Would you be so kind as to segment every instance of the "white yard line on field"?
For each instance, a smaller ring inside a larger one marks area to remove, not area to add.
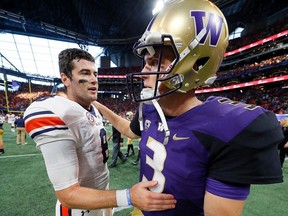
[[[18,155],[12,155],[6,156],[2,155],[1,154],[0,159],[5,158],[11,158],[26,157],[33,156],[37,156],[41,155],[39,156],[43,155],[40,153],[38,154],[32,154]]]

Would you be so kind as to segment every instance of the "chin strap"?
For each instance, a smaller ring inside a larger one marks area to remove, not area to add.
[[[161,120],[164,127],[165,137],[164,135],[164,140],[163,144],[166,145],[168,142],[170,134],[170,130],[169,130],[167,122],[165,117],[163,111],[160,106],[156,99],[153,99],[152,102],[157,111],[159,115]]]
[[[143,120],[143,114],[142,110],[143,106],[143,102],[140,102],[139,109],[139,115],[138,119],[140,126],[140,131],[143,131],[144,127],[142,126],[144,125]]]
[[[155,98],[154,100],[153,98],[152,103],[156,109],[159,115],[164,128],[164,134],[165,132],[163,144],[166,145],[168,142],[170,134],[170,130],[169,130],[167,122],[164,114],[159,104]],[[143,131],[144,127],[143,118],[143,114],[142,110],[143,106],[143,102],[141,102],[139,106],[139,118],[138,118],[140,126],[140,130]]]

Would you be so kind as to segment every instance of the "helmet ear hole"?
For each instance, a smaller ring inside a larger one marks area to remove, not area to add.
[[[198,71],[202,68],[203,68],[210,58],[208,57],[204,57],[199,59],[195,62],[195,63],[193,67],[194,70],[197,71]]]

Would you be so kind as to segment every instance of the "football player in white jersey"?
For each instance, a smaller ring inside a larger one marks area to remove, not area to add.
[[[43,155],[48,175],[50,180],[53,185],[57,198],[56,211],[56,216],[65,215],[78,216],[98,216],[111,215],[111,209],[112,207],[133,205],[141,209],[154,211],[169,209],[175,207],[176,201],[172,195],[155,193],[147,189],[157,185],[157,181],[151,181],[144,183],[139,183],[133,186],[129,189],[119,190],[108,190],[109,183],[109,171],[107,167],[108,151],[106,132],[102,122],[102,118],[98,111],[91,103],[97,99],[98,81],[94,58],[87,52],[80,49],[65,49],[59,55],[59,66],[62,83],[65,84],[66,96],[56,96],[36,101],[29,106],[25,112],[24,116],[25,122],[25,127],[27,131],[36,143]]]
[[[10,125],[12,133],[13,132],[15,132],[15,114],[11,113],[7,113],[6,115],[7,123]]]

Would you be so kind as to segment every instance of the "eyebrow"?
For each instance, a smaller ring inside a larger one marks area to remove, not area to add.
[[[79,73],[88,71],[91,72],[91,70],[89,69],[84,68],[79,71],[77,72]],[[98,71],[95,70],[95,72],[93,69],[92,73],[97,73],[98,75]]]
[[[158,56],[152,55],[154,56],[149,55],[145,55],[144,58],[145,61],[152,61],[153,59],[158,60],[159,59]]]

